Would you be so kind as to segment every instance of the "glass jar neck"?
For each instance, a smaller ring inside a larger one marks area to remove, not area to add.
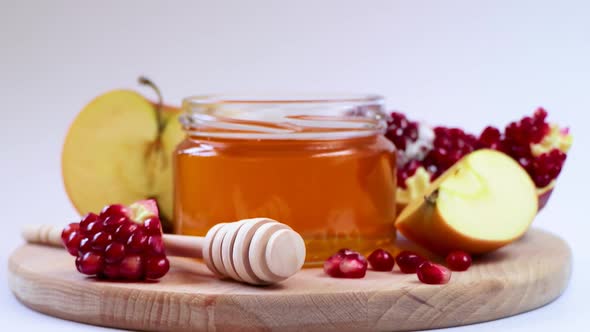
[[[386,127],[386,117],[381,97],[371,95],[363,97],[303,99],[289,98],[283,99],[251,100],[223,98],[210,96],[187,98],[182,105],[186,113],[180,118],[184,128],[188,135],[194,138],[223,139],[266,140],[337,140],[373,136],[383,133]]]

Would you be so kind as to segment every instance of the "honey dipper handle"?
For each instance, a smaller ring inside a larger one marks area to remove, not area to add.
[[[24,240],[25,240],[29,243],[41,244],[59,247],[63,247],[61,236],[62,228],[52,225],[36,225],[25,225],[22,229],[21,233]]]
[[[205,237],[164,234],[163,237],[166,249],[166,253],[171,256],[202,258],[202,249],[205,243]],[[30,243],[40,244],[58,247],[63,247],[61,237],[62,227],[51,225],[25,225],[22,229],[22,235],[23,239]]]

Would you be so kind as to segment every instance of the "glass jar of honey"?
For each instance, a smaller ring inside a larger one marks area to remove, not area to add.
[[[388,246],[395,238],[394,221],[396,215],[395,192],[396,186],[394,145],[383,136],[386,125],[386,115],[381,97],[375,95],[284,98],[230,96],[215,95],[186,98],[183,104],[184,112],[181,121],[187,134],[186,139],[176,148],[174,160],[175,181],[174,204],[175,233],[203,236],[214,224],[256,217],[268,217],[289,225],[304,238],[307,251],[306,266],[320,264],[333,253],[342,248],[349,248],[366,253],[378,247]]]

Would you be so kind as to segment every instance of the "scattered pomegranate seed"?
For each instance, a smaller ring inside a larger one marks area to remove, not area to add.
[[[446,260],[447,266],[453,271],[465,271],[471,266],[472,262],[472,258],[468,253],[461,251],[453,251],[447,255]]]
[[[441,265],[433,263],[429,261],[425,261],[418,267],[417,274],[418,278],[422,283],[429,284],[447,284],[451,277],[451,271],[445,267]]]
[[[153,279],[160,278],[169,271],[169,262],[165,254],[165,248],[162,236],[160,219],[156,217],[146,219],[141,224],[133,221],[125,214],[129,211],[124,205],[111,205],[104,208],[99,216],[92,213],[87,215],[78,223],[67,225],[62,232],[62,240],[69,253],[76,256],[76,268],[82,273],[112,280],[118,279],[139,280],[146,278]]]
[[[373,270],[378,271],[390,271],[393,269],[395,262],[394,258],[389,252],[382,249],[377,249],[371,253],[368,258],[369,263]]]
[[[335,254],[328,258],[324,263],[324,269],[325,273],[332,277],[339,278],[361,278],[365,276],[368,264],[367,260],[360,253],[347,249],[341,249]]]
[[[324,272],[328,275],[332,277],[338,278],[342,277],[342,274],[340,270],[340,263],[345,256],[345,255],[340,253],[336,253],[325,261],[323,266]]]
[[[340,263],[339,267],[341,274],[342,272],[342,277],[347,278],[363,278],[366,274],[368,263],[366,259],[361,255],[357,253],[351,254],[345,256]]]
[[[426,259],[419,255],[413,252],[409,251],[402,251],[396,256],[395,260],[400,269],[404,273],[416,273],[418,266],[426,260]]]

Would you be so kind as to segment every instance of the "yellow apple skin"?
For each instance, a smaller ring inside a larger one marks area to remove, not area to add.
[[[504,155],[520,173],[520,179],[529,185],[526,197],[530,207],[530,218],[525,228],[510,237],[494,240],[473,237],[456,230],[443,215],[438,205],[438,192],[445,181],[453,176],[460,167],[464,167],[464,159],[471,157],[468,155],[458,162],[433,182],[426,192],[424,199],[411,202],[399,216],[395,224],[396,228],[408,239],[438,255],[445,255],[454,250],[462,250],[472,254],[482,254],[495,250],[516,240],[525,233],[533,219],[535,214],[538,209],[534,184],[526,172],[509,157]],[[484,153],[501,154],[500,152],[489,150],[479,150],[473,153]],[[473,215],[473,219],[476,223],[479,216]]]
[[[153,198],[157,199],[164,228],[171,229],[172,219],[172,153],[176,145],[184,136],[181,126],[173,123],[178,120],[179,108],[168,106],[163,107],[158,117],[158,104],[151,102],[135,91],[129,90],[113,90],[97,97],[84,107],[70,126],[62,150],[62,178],[66,192],[75,209],[81,214],[100,211],[103,206],[114,203],[129,204],[142,199]],[[159,131],[158,119],[162,122],[163,130]]]

